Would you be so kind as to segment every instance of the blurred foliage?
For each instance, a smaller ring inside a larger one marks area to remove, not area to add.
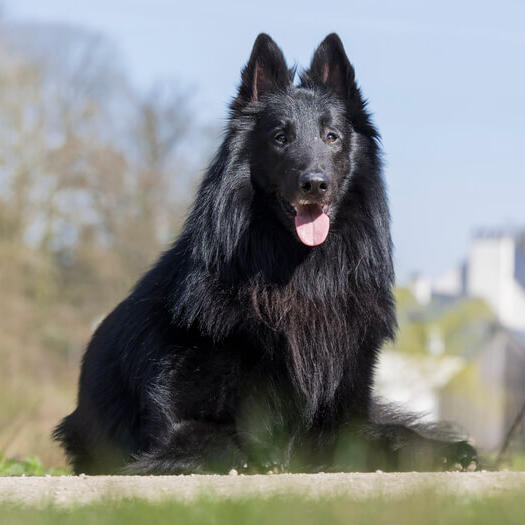
[[[495,321],[495,316],[483,300],[469,297],[464,297],[444,302],[434,298],[429,305],[419,305],[410,290],[406,288],[398,288],[395,293],[398,316],[399,329],[394,348],[399,351],[411,354],[424,354],[436,352],[432,346],[433,339],[437,340],[441,347],[438,352],[470,358],[480,347],[481,342],[485,339]]]
[[[0,476],[33,476],[56,475],[65,475],[69,474],[69,470],[62,468],[45,468],[39,458],[35,456],[29,456],[22,460],[5,459],[0,453]]]
[[[525,452],[518,452],[511,455],[508,460],[504,463],[504,467],[508,468],[509,470],[525,472]]]
[[[458,524],[465,525],[522,524],[525,520],[525,507],[522,503],[522,493],[516,491],[479,498],[465,498],[422,492],[389,499],[380,497],[357,500],[349,496],[336,496],[322,499],[280,496],[223,500],[203,498],[188,503],[166,502],[150,503],[138,500],[110,501],[65,509],[56,507],[35,508],[4,504],[0,506],[2,521],[5,525],[62,524],[123,524],[127,525],[147,523],[236,525],[249,523],[278,525],[282,524],[299,523],[306,525],[323,523],[342,524],[400,523],[404,525],[421,524]]]
[[[12,458],[37,453],[46,464],[63,465],[63,453],[49,440],[52,427],[73,408],[80,356],[94,326],[123,298],[131,286],[177,232],[186,208],[193,172],[183,153],[184,142],[192,130],[188,98],[174,83],[159,84],[145,94],[135,92],[120,67],[120,62],[111,45],[102,36],[64,26],[0,24],[0,287],[2,294],[0,311],[0,452]],[[36,468],[32,459],[21,463],[9,463],[9,469]]]

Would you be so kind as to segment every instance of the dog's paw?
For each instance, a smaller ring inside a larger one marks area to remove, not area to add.
[[[449,443],[441,450],[441,463],[444,470],[455,471],[474,471],[479,469],[479,460],[476,449],[467,442],[465,441]]]

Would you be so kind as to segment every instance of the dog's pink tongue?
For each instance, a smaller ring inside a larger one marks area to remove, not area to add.
[[[295,224],[298,237],[305,245],[311,246],[315,246],[324,242],[329,232],[330,222],[328,215],[322,211],[321,206],[314,204],[298,205],[294,208],[296,209]]]

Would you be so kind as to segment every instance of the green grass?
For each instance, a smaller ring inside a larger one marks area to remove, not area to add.
[[[7,458],[0,454],[0,476],[19,476],[23,475],[30,476],[57,475],[66,475],[71,473],[67,469],[61,468],[46,468],[37,456],[29,456],[22,460],[11,459]]]
[[[55,525],[94,524],[128,525],[148,523],[231,525],[242,524],[292,525],[327,524],[334,525],[346,523],[369,525],[387,523],[406,525],[422,524],[426,525],[441,524],[482,525],[525,524],[525,509],[522,492],[498,497],[465,501],[452,497],[437,496],[430,494],[418,494],[389,502],[378,498],[357,502],[347,498],[336,498],[319,501],[296,498],[248,499],[231,501],[202,499],[189,504],[172,502],[158,503],[148,503],[135,500],[100,503],[69,509],[50,507],[39,509],[9,505],[0,505],[1,525],[18,525],[51,524]]]

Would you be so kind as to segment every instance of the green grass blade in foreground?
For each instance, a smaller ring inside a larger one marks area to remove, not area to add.
[[[104,502],[71,509],[63,509],[52,507],[41,509],[0,504],[1,521],[3,525],[60,525],[91,524],[128,525],[147,523],[235,525],[248,523],[253,524],[286,525],[297,523],[304,525],[323,523],[338,524],[348,523],[368,525],[378,523],[400,523],[404,525],[427,524],[457,524],[466,525],[521,524],[525,523],[525,509],[521,493],[508,493],[502,496],[467,500],[421,493],[404,498],[389,501],[379,498],[357,501],[344,497],[321,500],[307,500],[303,498],[279,498],[261,499],[251,498],[233,501],[220,501],[203,498],[188,504],[174,502],[150,503],[133,500],[114,502]]]

